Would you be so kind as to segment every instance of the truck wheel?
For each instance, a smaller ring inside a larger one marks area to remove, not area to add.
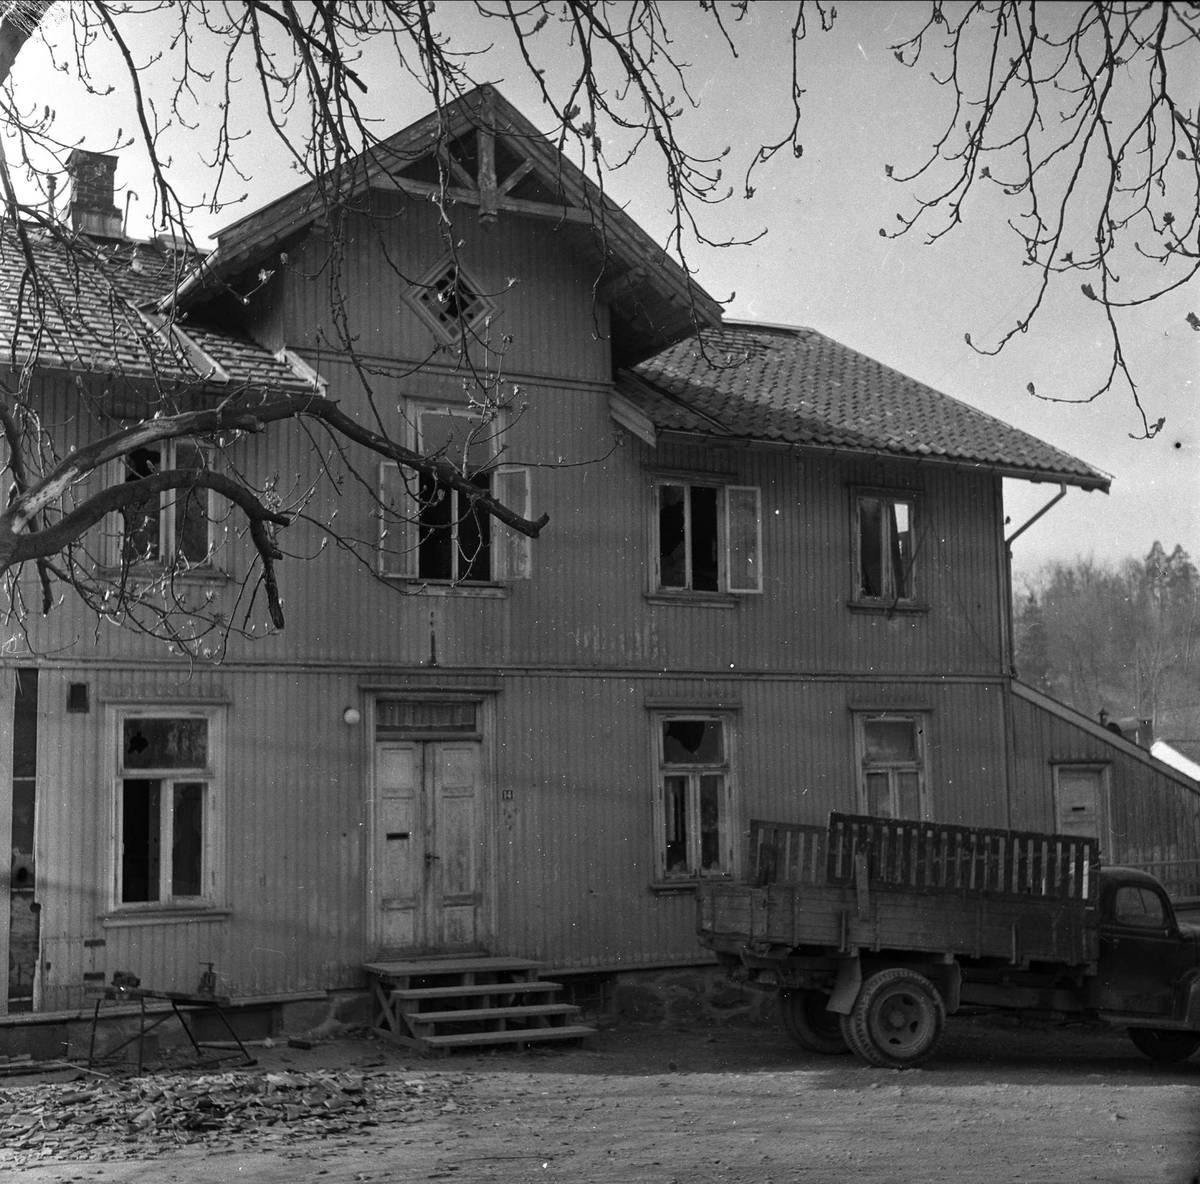
[[[1127,1033],[1137,1049],[1150,1059],[1160,1063],[1179,1063],[1187,1060],[1200,1046],[1200,1035],[1194,1032],[1136,1028],[1129,1028]]]
[[[904,968],[893,968],[878,972],[865,981],[851,1014],[843,1021],[843,1030],[852,1049],[870,1063],[880,1067],[905,1068],[918,1064],[931,1054],[939,1041],[944,1026],[945,1010],[940,994],[926,977]]]
[[[839,1015],[826,1011],[829,995],[821,991],[785,988],[779,991],[780,1013],[784,1030],[798,1045],[810,1051],[828,1055],[843,1054],[850,1051],[842,1035]]]

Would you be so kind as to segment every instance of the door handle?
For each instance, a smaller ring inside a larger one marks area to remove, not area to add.
[[[430,864],[435,861],[440,861],[441,857],[438,855],[431,853],[425,853],[424,858],[426,863]]]

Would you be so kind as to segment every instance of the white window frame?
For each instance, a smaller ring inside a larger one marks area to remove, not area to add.
[[[655,878],[660,883],[692,882],[703,879],[728,878],[736,874],[740,833],[735,812],[737,800],[733,774],[734,738],[733,718],[730,714],[701,709],[693,710],[681,709],[668,712],[656,712],[652,716],[655,780],[653,820],[654,828]],[[666,763],[664,749],[664,726],[672,722],[693,720],[719,724],[722,729],[723,760],[718,763]],[[701,868],[700,778],[707,775],[722,776],[719,832],[720,860],[718,868]],[[670,776],[685,779],[687,842],[686,863],[682,870],[668,867],[668,800],[667,780]]]
[[[153,913],[214,908],[220,904],[224,872],[224,828],[223,757],[225,746],[225,709],[205,706],[124,704],[107,709],[106,726],[112,762],[111,865],[109,880],[109,905],[114,913],[126,914]],[[172,854],[174,793],[162,792],[160,799],[158,900],[128,902],[122,899],[124,872],[124,797],[126,780],[158,780],[164,790],[178,783],[199,783],[203,784],[200,894],[190,896],[174,895]],[[123,758],[125,721],[133,719],[182,719],[203,719],[207,725],[205,767],[126,768]]]
[[[116,568],[124,566],[160,569],[172,567],[177,561],[188,569],[211,570],[214,566],[217,541],[214,521],[215,509],[215,493],[207,487],[192,490],[168,489],[159,494],[158,512],[158,554],[145,558],[126,555],[126,515],[115,514],[115,527],[110,533],[111,553],[105,556],[105,567]],[[203,557],[194,560],[177,555],[176,500],[186,493],[201,499],[205,525],[205,544]],[[214,450],[212,446],[190,438],[157,441],[157,448],[165,457],[164,472],[176,468],[180,444],[195,448],[200,455],[205,469],[212,468]],[[131,470],[128,457],[123,457],[109,466],[111,485],[125,482]]]
[[[718,595],[756,595],[762,593],[763,586],[761,489],[756,486],[744,485],[692,475],[684,476],[663,474],[652,479],[651,521],[653,592],[665,596],[699,597]],[[698,488],[711,489],[716,492],[717,565],[717,589],[696,589],[693,562],[692,490]],[[661,512],[662,490],[667,487],[684,488],[684,546],[685,575],[683,585],[665,585],[662,568]],[[743,532],[733,528],[738,501],[752,507],[753,529],[749,545],[750,553],[739,562],[734,550],[747,541]]]
[[[899,775],[906,773],[916,773],[919,805],[919,821],[933,818],[930,796],[929,751],[928,734],[931,719],[927,712],[918,710],[889,709],[885,710],[860,710],[854,712],[855,738],[855,749],[859,811],[864,814],[872,814],[868,775],[884,773],[888,778],[889,809],[893,818],[906,817],[899,812],[900,800]],[[905,722],[914,725],[916,760],[912,762],[900,761],[867,761],[867,726],[874,722],[889,723]]]
[[[870,488],[860,488],[853,491],[852,514],[853,544],[852,551],[854,558],[852,601],[857,604],[870,605],[917,604],[917,576],[915,559],[918,520],[920,505],[918,496],[911,491]],[[882,588],[878,594],[869,594],[863,590],[863,504],[868,501],[882,502],[886,510],[882,516],[883,529],[880,541],[880,569]],[[895,567],[892,556],[894,514],[889,508],[901,503],[907,507],[909,519],[908,535],[911,554],[908,559],[907,588],[902,595],[898,593]]]
[[[402,469],[395,461],[380,461],[379,478],[380,523],[378,569],[383,577],[419,581],[424,584],[468,588],[486,586],[532,578],[532,540],[489,515],[485,516],[489,533],[489,577],[484,580],[464,580],[456,574],[449,578],[422,575],[420,563],[421,506],[418,499],[420,476],[414,472]],[[479,413],[463,406],[427,403],[411,403],[407,445],[417,451],[422,450],[421,420],[426,414],[451,416],[478,421],[487,433],[492,458],[486,466],[492,478],[492,495],[502,503],[528,519],[532,500],[530,470],[525,466],[493,463],[498,452],[497,441],[507,428],[501,415],[486,423]],[[448,491],[457,501],[457,492]],[[457,545],[453,554],[457,563]]]

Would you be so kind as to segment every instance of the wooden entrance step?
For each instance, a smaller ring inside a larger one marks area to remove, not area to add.
[[[538,979],[538,963],[522,959],[481,957],[432,957],[364,963],[371,987],[374,1031],[396,1043],[429,1054],[465,1048],[581,1040],[594,1034],[594,1029],[582,1024],[578,1007],[554,1001],[562,984]]]

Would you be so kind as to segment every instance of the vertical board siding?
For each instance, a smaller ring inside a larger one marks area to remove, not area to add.
[[[1096,764],[1108,769],[1107,835],[1101,835],[1103,860],[1109,863],[1185,862],[1200,859],[1200,788],[1187,783],[1187,779],[1171,773],[1146,754],[1138,755],[1066,717],[1039,706],[1037,702],[1014,694],[1014,738],[1019,826],[1027,829],[1054,830],[1053,765],[1060,763]]]
[[[206,962],[214,961],[222,991],[248,996],[353,986],[368,951],[366,803],[370,776],[367,729],[342,722],[345,706],[365,706],[362,672],[201,670],[182,678],[179,672],[55,667],[44,673],[37,892],[45,925],[43,1007],[80,1006],[85,972],[128,970],[156,989],[191,990]],[[629,966],[698,958],[691,894],[654,894],[655,711],[664,703],[725,706],[730,712],[738,858],[751,817],[823,825],[831,812],[858,810],[851,707],[863,698],[913,702],[896,684],[825,680],[525,674],[506,676],[495,701],[494,766],[485,783],[492,846],[492,949],[563,966]],[[134,699],[153,705],[220,701],[227,712],[224,796],[225,916],[131,920],[110,910],[112,739],[104,735],[104,704]],[[934,684],[920,694],[938,733],[938,756],[931,760],[936,815],[943,821],[991,826],[1004,791],[999,770],[962,755],[986,750],[997,696],[990,686]],[[88,681],[94,706],[88,715],[66,715],[66,684]]]
[[[856,812],[858,805],[851,708],[863,685],[841,681],[728,679],[537,677],[508,678],[498,706],[498,790],[510,790],[513,799],[498,806],[498,934],[505,953],[522,954],[557,965],[631,965],[701,957],[695,938],[691,894],[655,894],[653,799],[656,781],[654,715],[657,704],[723,705],[731,715],[738,854],[745,872],[745,840],[751,818],[824,826],[831,811]],[[935,818],[977,826],[1004,824],[1004,779],[998,687],[931,686],[925,704],[943,736],[942,772],[933,770]],[[866,688],[876,697],[898,694],[894,683]],[[978,753],[998,753],[996,761],[978,761]]]
[[[470,348],[474,365],[503,370],[504,375],[568,376],[603,382],[610,378],[607,309],[593,298],[594,269],[579,261],[564,232],[551,223],[502,216],[494,227],[481,227],[477,211],[459,207],[454,215],[455,258],[497,308],[489,325],[476,331],[491,346],[487,354],[477,341]],[[436,207],[430,202],[400,197],[379,199],[379,219],[350,218],[339,273],[348,324],[355,326],[357,348],[365,357],[436,358],[453,355],[406,301],[405,294],[450,252]],[[261,306],[276,339],[295,349],[318,350],[339,339],[330,316],[329,247],[314,235],[295,254],[295,260],[278,270]]]
[[[343,707],[358,704],[357,680],[340,675],[259,673],[197,670],[188,678],[166,671],[43,668],[44,697],[40,717],[37,884],[44,922],[43,1007],[80,1006],[85,972],[129,970],[154,989],[193,990],[205,963],[213,961],[223,992],[256,995],[356,985],[364,949],[362,828],[364,819],[362,728],[349,728],[342,720]],[[153,707],[220,701],[226,710],[223,797],[224,890],[216,903],[229,908],[228,916],[136,918],[111,910],[113,740],[105,734],[105,702],[142,701]],[[65,715],[66,682],[89,682],[93,709],[86,715]]]
[[[990,677],[1003,675],[1001,543],[994,515],[995,478],[928,467],[908,473],[876,464],[776,451],[704,449],[665,443],[656,450],[623,435],[608,415],[607,387],[567,387],[531,381],[522,389],[526,408],[505,435],[506,461],[531,464],[531,512],[551,516],[539,539],[531,543],[532,579],[511,581],[483,596],[376,578],[377,509],[358,478],[348,473],[337,489],[320,480],[322,462],[302,425],[283,424],[231,444],[227,461],[256,484],[272,480],[287,504],[315,485],[300,517],[279,536],[287,556],[277,568],[287,626],[282,636],[270,636],[255,556],[234,513],[217,562],[229,578],[182,580],[179,590],[197,601],[210,597],[241,627],[253,628],[252,638],[230,638],[226,659],[414,665],[435,656],[441,664],[621,670],[765,671],[796,675],[964,675]],[[732,596],[721,606],[648,600],[653,576],[653,473],[664,468],[756,486],[763,492],[763,593]],[[909,487],[919,483],[917,590],[924,612],[852,610],[852,489],[857,486]],[[69,597],[50,617],[28,623],[36,650],[57,653],[86,637],[90,657],[161,660],[162,644],[90,616]],[[415,380],[376,375],[376,405],[390,430],[400,432],[405,398],[460,399],[461,380],[444,373]],[[334,393],[363,418],[371,417],[346,364],[326,366]],[[360,451],[353,458],[358,473],[372,485],[378,458]],[[51,383],[61,417],[73,430],[68,387]],[[339,546],[334,531],[354,545]]]

